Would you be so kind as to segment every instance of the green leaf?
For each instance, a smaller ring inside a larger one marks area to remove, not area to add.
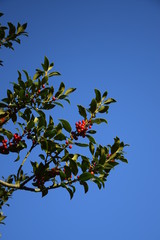
[[[80,147],[88,147],[90,145],[83,143],[79,143],[75,142],[74,144]]]
[[[25,96],[25,92],[24,89],[21,89],[19,92],[19,96],[22,100]]]
[[[46,110],[49,110],[54,108],[55,106],[55,104],[47,103],[45,103],[42,108]]]
[[[108,111],[109,107],[110,106],[101,106],[98,111],[100,113],[104,113]]]
[[[43,154],[39,154],[39,157],[43,160],[45,160],[45,156]]]
[[[7,216],[3,216],[0,212],[0,225],[1,223],[6,217]]]
[[[103,100],[107,97],[108,93],[106,90],[103,94],[102,99]]]
[[[12,92],[8,89],[7,92],[8,99],[11,101],[13,98]]]
[[[94,90],[96,95],[96,99],[97,103],[101,102],[101,94],[99,90],[97,89]]]
[[[19,152],[17,158],[13,161],[16,162],[20,159]]]
[[[95,147],[94,146],[90,141],[89,146],[89,148],[92,155],[94,154]]]
[[[90,130],[86,132],[90,134],[95,134],[97,132],[94,130]]]
[[[107,120],[102,118],[95,118],[97,119],[92,119],[91,122],[94,123],[99,124],[103,123],[103,122],[107,124]]]
[[[8,22],[9,30],[9,35],[15,34],[16,28],[11,22]]]
[[[50,72],[48,76],[50,77],[55,76],[57,76],[62,75],[58,72],[51,72],[51,74]]]
[[[33,80],[34,80],[38,79],[42,74],[43,76],[43,72],[36,72],[34,76],[33,75]]]
[[[62,104],[58,102],[54,102],[54,104],[59,106],[63,108],[64,108],[63,104]]]
[[[79,114],[83,117],[84,117],[85,120],[87,117],[86,110],[83,106],[79,105],[77,105],[79,110]]]
[[[95,112],[97,108],[97,103],[96,99],[92,99],[92,102],[91,100],[89,111],[90,109],[91,113],[95,113]]]
[[[48,193],[48,189],[47,188],[43,186],[42,193],[42,197],[46,196]]]
[[[70,160],[70,166],[71,172],[75,175],[77,175],[78,171],[78,168],[76,162],[74,160]]]
[[[62,124],[63,128],[68,132],[70,133],[72,129],[68,121],[67,121],[63,119],[59,119]]]
[[[63,82],[61,82],[60,86],[57,93],[55,95],[56,98],[60,96],[64,91],[65,90],[65,86]]]
[[[24,73],[28,82],[29,78],[30,79],[29,75],[28,75],[27,71],[23,70]]]
[[[107,99],[105,102],[104,100],[104,104],[108,104],[116,102],[116,100],[112,98]]]
[[[0,108],[4,108],[9,106],[8,105],[4,103],[0,102]]]
[[[80,184],[84,186],[84,190],[86,194],[87,193],[89,188],[87,183],[82,181],[80,181]]]
[[[82,181],[88,181],[88,180],[93,178],[94,176],[89,172],[85,172],[83,173],[79,176],[79,180]]]
[[[74,198],[73,197],[73,191],[63,183],[61,183],[61,186],[67,190],[70,195],[70,199]]]
[[[95,144],[96,144],[96,143],[95,139],[91,136],[87,134],[86,135],[86,136],[89,140],[91,142]]]
[[[64,94],[67,95],[75,91],[77,89],[75,88],[70,88],[67,90],[66,91]]]
[[[45,55],[44,60],[44,64],[42,64],[42,66],[44,70],[44,71],[48,71],[49,65],[49,61],[47,57]]]
[[[17,118],[17,117],[16,113],[13,113],[11,116],[11,118],[14,124],[15,122],[16,124]]]
[[[56,140],[62,141],[66,139],[65,135],[61,133],[57,134],[54,138]]]

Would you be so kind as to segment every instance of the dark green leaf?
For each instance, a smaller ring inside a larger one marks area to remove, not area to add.
[[[51,72],[51,74],[50,72],[48,76],[50,77],[55,76],[57,76],[62,75],[58,72]]]
[[[92,123],[100,124],[104,122],[105,123],[107,124],[107,120],[102,118],[98,118],[90,120],[92,121]]]
[[[94,130],[90,130],[86,132],[90,134],[95,134],[97,132]]]
[[[79,105],[77,105],[79,110],[79,114],[83,117],[84,117],[85,120],[87,117],[86,110],[83,106]]]
[[[78,168],[76,162],[72,160],[70,160],[70,166],[71,172],[75,175],[77,175],[78,171]]]
[[[101,102],[101,94],[99,90],[97,89],[94,90],[96,95],[96,99],[97,103]]]
[[[84,190],[86,194],[87,193],[89,188],[87,183],[82,181],[80,181],[80,184],[84,186]]]
[[[90,109],[91,113],[95,113],[95,112],[97,108],[97,103],[96,99],[92,99],[92,102],[91,100],[89,111]]]
[[[33,80],[35,80],[39,78],[43,73],[44,72],[36,72],[34,76],[33,75]]]
[[[75,91],[77,89],[75,88],[69,88],[69,90],[68,88],[64,94],[67,95]]]
[[[65,135],[61,133],[57,134],[54,138],[56,140],[62,141],[66,139]]]
[[[16,29],[14,25],[10,22],[8,22],[9,30],[9,35],[15,34]]]
[[[75,142],[75,146],[76,145],[80,147],[88,147],[90,145],[83,143],[79,143]]]
[[[4,103],[0,102],[0,108],[4,108],[9,106],[8,105]]]
[[[43,186],[42,193],[42,197],[46,196],[48,193],[48,189],[47,188]]]
[[[105,102],[104,100],[104,104],[108,104],[116,102],[116,100],[112,98],[107,99]]]
[[[89,140],[91,142],[95,144],[96,144],[96,143],[95,139],[91,136],[87,134],[86,135],[86,136]]]
[[[79,180],[82,181],[88,181],[88,180],[93,178],[94,176],[89,172],[85,172],[83,173],[79,176]]]
[[[72,129],[68,121],[67,121],[63,119],[59,119],[62,124],[63,128],[68,132],[70,133]]]
[[[39,154],[39,157],[43,160],[45,160],[45,156],[43,154]]]
[[[108,94],[108,92],[106,91],[103,93],[102,100],[106,98]]]
[[[98,111],[100,113],[104,113],[108,111],[109,107],[110,106],[101,106]]]
[[[44,62],[43,67],[44,71],[48,71],[49,65],[49,61],[47,57],[45,55],[44,60]]]
[[[89,144],[89,148],[92,155],[94,154],[94,149],[95,149],[93,144],[90,142]]]

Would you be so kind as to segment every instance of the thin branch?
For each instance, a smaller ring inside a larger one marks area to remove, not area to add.
[[[17,174],[17,180],[19,177],[19,175],[22,168],[25,162],[30,154],[32,150],[35,146],[36,145],[32,145],[30,149],[27,153],[19,168]]]
[[[25,181],[21,183],[20,186],[21,187],[22,187],[36,176],[35,175],[34,173],[33,175],[25,180],[23,180]]]
[[[0,180],[0,184],[6,187],[10,188],[14,188],[18,189],[20,186],[20,184],[19,183],[13,184]]]

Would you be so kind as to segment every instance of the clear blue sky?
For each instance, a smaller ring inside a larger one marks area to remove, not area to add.
[[[100,126],[97,136],[97,141],[105,145],[113,142],[113,137],[118,136],[131,146],[126,149],[129,164],[121,164],[113,170],[109,177],[104,190],[99,191],[95,185],[90,184],[90,190],[86,196],[82,188],[78,187],[75,197],[71,201],[67,192],[63,189],[54,191],[42,199],[39,194],[16,192],[10,202],[10,208],[4,208],[7,214],[6,225],[1,227],[2,239],[8,240],[49,239],[74,239],[78,240],[82,239],[137,240],[160,240],[160,189],[159,185],[160,179],[159,137],[160,133],[160,101],[159,97],[160,85],[160,0],[154,0],[52,0],[41,1],[0,0],[1,11],[6,15],[1,19],[3,23],[10,21],[16,24],[18,21],[22,23],[28,22],[28,28],[29,38],[22,38],[22,44],[15,47],[15,51],[1,50],[1,57],[4,61],[4,66],[1,70],[1,79],[0,98],[5,96],[6,89],[11,87],[9,82],[17,81],[17,70],[26,69],[30,75],[34,74],[35,68],[39,67],[45,55],[51,60],[55,62],[55,69],[63,75],[53,81],[64,81],[67,87],[76,87],[77,91],[71,96],[72,106],[67,106],[64,112],[60,113],[73,123],[79,119],[76,104],[81,104],[87,106],[94,94],[94,87],[103,91],[108,90],[109,96],[116,99],[117,103],[112,106],[107,117],[109,124]],[[1,156],[1,175],[10,171],[14,165],[12,160],[6,162]]]

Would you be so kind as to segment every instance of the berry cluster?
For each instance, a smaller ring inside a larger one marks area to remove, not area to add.
[[[56,175],[60,175],[60,172],[58,168],[56,167],[54,168],[52,168],[51,171],[51,177],[55,177]]]
[[[5,140],[2,140],[2,145],[0,147],[0,152],[4,153],[8,153],[9,152],[8,148],[7,144],[8,146],[7,141],[7,139],[3,139]]]
[[[81,136],[84,138],[85,138],[87,130],[92,128],[91,120],[87,121],[89,120],[84,121],[86,120],[81,120],[83,121],[79,121],[75,123],[76,129],[76,131],[72,131],[71,134],[72,134],[71,137],[76,140],[78,140],[78,137]]]
[[[31,129],[27,130],[26,127],[22,135],[20,135],[17,133],[14,134],[12,139],[9,141],[6,139],[4,139],[1,141],[2,145],[0,145],[0,153],[7,154],[10,152],[8,151],[14,151],[12,150],[18,146],[19,147],[20,147],[19,142],[24,143],[25,143],[24,137],[27,137],[27,139],[31,139],[33,145],[36,144],[37,141],[34,129],[33,131],[29,130]]]
[[[22,140],[22,138],[23,137],[17,134],[19,133],[15,133],[13,136],[13,139],[8,142],[8,140],[6,139],[2,140],[2,145],[0,147],[0,152],[3,153],[7,153],[5,154],[9,153],[10,148],[13,147],[17,147],[18,144],[21,140],[25,143],[25,140]]]
[[[36,184],[38,187],[38,188],[42,188],[44,186],[45,180],[44,176],[37,176],[39,175],[35,176],[35,178],[33,180]]]

